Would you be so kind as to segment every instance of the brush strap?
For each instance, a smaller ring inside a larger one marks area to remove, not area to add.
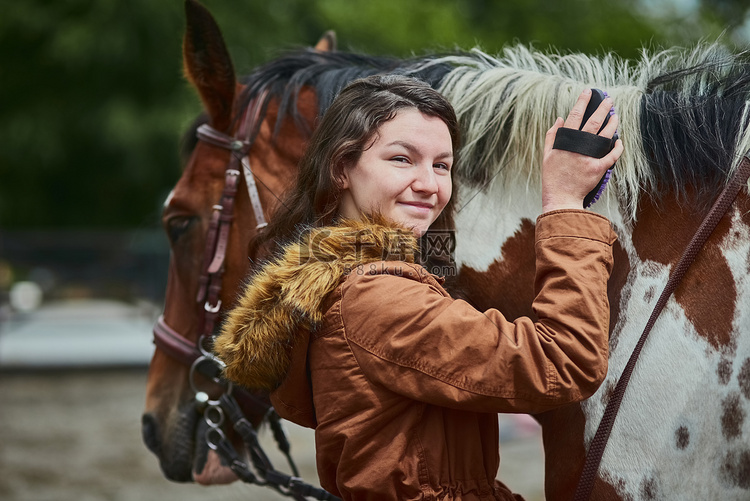
[[[602,158],[608,154],[613,148],[619,136],[616,132],[611,139],[584,131],[562,127],[558,129],[553,145],[553,149],[565,150],[595,158]],[[611,171],[614,165],[603,175],[596,187],[587,194],[583,201],[583,207],[588,208],[596,202],[602,194],[611,176]]]
[[[602,158],[608,154],[612,149],[616,140],[616,136],[612,139],[583,131],[569,128],[562,127],[558,129],[553,145],[553,149],[558,149],[577,153],[595,158]]]

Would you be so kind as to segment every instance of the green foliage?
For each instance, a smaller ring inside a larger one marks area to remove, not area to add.
[[[180,172],[175,162],[178,123],[190,94],[181,81],[179,61],[181,21],[180,6],[157,7],[160,3],[143,1],[121,2],[97,2],[86,0],[58,2],[31,0],[6,4],[0,26],[0,51],[2,62],[0,136],[4,141],[0,153],[0,224],[4,227],[34,227],[140,225],[159,211],[157,198]]]
[[[0,135],[0,228],[101,227],[139,227],[157,225],[161,202],[179,175],[178,142],[182,129],[201,108],[197,98],[181,75],[181,40],[184,21],[182,1],[26,0],[5,3],[0,21]],[[252,0],[204,0],[222,28],[239,75],[247,73],[256,65],[273,58],[279,49],[315,43],[324,30],[335,29],[341,48],[400,56],[478,46],[492,53],[515,41],[547,49],[596,53],[612,50],[625,57],[635,57],[641,46],[685,44],[700,37],[703,28],[712,36],[727,16],[733,19],[748,12],[740,2],[705,0],[690,33],[662,30],[670,15],[662,13],[658,21],[640,16],[629,3],[610,0],[574,0],[551,2],[544,0]]]

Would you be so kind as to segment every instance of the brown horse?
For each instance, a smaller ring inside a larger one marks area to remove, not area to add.
[[[346,81],[372,73],[396,71],[422,77],[451,99],[464,126],[464,146],[457,175],[457,289],[478,309],[497,308],[511,318],[532,314],[534,221],[541,208],[538,183],[542,137],[557,115],[564,116],[582,87],[606,88],[616,101],[626,148],[607,191],[594,208],[609,217],[618,232],[615,270],[610,282],[611,327],[609,375],[599,392],[586,402],[536,416],[543,427],[546,462],[545,484],[548,499],[570,499],[582,467],[584,455],[614,386],[669,273],[712,200],[750,146],[747,103],[750,87],[750,66],[744,56],[725,55],[716,47],[698,48],[692,53],[669,51],[645,57],[632,67],[612,57],[596,59],[581,55],[550,56],[515,46],[496,59],[480,53],[404,61],[333,52],[330,37],[320,41],[317,49],[288,55],[259,68],[241,84],[237,82],[219,30],[209,13],[189,0],[184,51],[186,74],[201,96],[211,130],[188,144],[189,155],[184,172],[165,205],[163,221],[173,247],[163,324],[193,345],[212,330],[214,315],[230,308],[253,261],[264,258],[247,251],[259,223],[249,187],[255,183],[264,218],[272,217],[280,196],[294,180],[296,164],[315,120]],[[750,314],[742,305],[750,304],[750,198],[744,190],[717,228],[658,321],[638,363],[600,469],[592,499],[747,499],[750,489]],[[151,364],[143,426],[145,443],[158,455],[165,475],[172,480],[220,483],[236,478],[206,446],[197,391],[217,395],[221,387],[194,374],[180,357],[181,350],[159,346]],[[245,414],[257,425],[266,407],[245,398]],[[231,213],[219,205],[231,183],[240,183]],[[220,259],[208,233],[225,234],[226,254]],[[239,138],[244,163],[232,158],[230,136]],[[254,173],[228,182],[228,165]],[[210,266],[224,273],[206,275]]]
[[[204,141],[196,142],[190,138],[189,152],[182,176],[165,202],[162,221],[170,241],[171,255],[163,319],[165,323],[195,346],[203,329],[202,303],[196,302],[210,223],[224,188],[227,167],[232,152]],[[237,479],[219,466],[215,453],[208,454],[195,403],[195,392],[190,383],[189,366],[158,348],[150,365],[145,413],[142,419],[144,442],[158,456],[165,476],[174,481],[197,481],[203,483],[223,483]],[[188,24],[184,42],[184,64],[187,77],[199,93],[206,113],[199,121],[230,135],[236,134],[244,110],[243,95],[247,87],[237,82],[231,61],[217,26],[209,14],[198,3],[186,2]],[[248,156],[259,186],[258,193],[265,217],[270,217],[278,204],[278,197],[295,179],[296,163],[304,148],[307,134],[290,121],[278,122],[279,130],[273,133],[280,107],[277,100],[269,99],[264,104],[265,117],[255,125],[255,139]],[[247,192],[239,192],[234,203],[235,216],[230,224],[219,301],[230,306],[248,268],[247,248],[256,231],[255,214]],[[311,128],[317,112],[315,94],[303,89],[296,104],[299,114]],[[203,380],[198,383],[211,395],[217,390],[211,382]],[[247,415],[256,426],[264,416],[256,411]],[[327,40],[322,40],[319,49],[326,49]]]

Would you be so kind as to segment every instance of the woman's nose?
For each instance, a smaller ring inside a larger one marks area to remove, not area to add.
[[[431,165],[419,165],[415,172],[415,177],[411,186],[414,191],[430,193],[434,193],[438,191],[438,183],[435,174]]]

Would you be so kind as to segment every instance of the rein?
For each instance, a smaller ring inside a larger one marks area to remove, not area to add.
[[[737,196],[750,177],[750,158],[746,154],[730,181],[719,196],[691,240],[671,274],[640,337],[608,402],[602,419],[588,450],[584,467],[574,497],[574,501],[587,501],[590,497],[604,451],[626,389],[638,358],[648,336],[659,315],[701,249]]]
[[[308,496],[321,500],[335,501],[339,499],[324,490],[305,483],[298,475],[298,471],[290,454],[290,445],[282,426],[281,419],[267,400],[223,380],[222,375],[225,364],[211,352],[211,345],[222,303],[220,299],[226,254],[231,226],[234,215],[234,204],[240,180],[239,175],[243,173],[256,222],[256,230],[267,225],[254,176],[249,160],[249,151],[253,145],[250,134],[261,121],[266,91],[252,100],[246,109],[236,136],[230,136],[204,123],[197,130],[198,139],[217,147],[230,150],[230,160],[226,167],[224,185],[219,202],[213,208],[206,239],[206,245],[196,301],[199,308],[200,337],[195,345],[165,322],[164,315],[160,315],[153,329],[154,342],[158,350],[182,364],[190,367],[189,381],[195,396],[196,409],[201,412],[208,427],[205,437],[208,447],[216,451],[229,468],[244,482],[271,487],[281,494],[303,501]],[[243,415],[240,403],[269,423],[278,446],[286,458],[294,474],[289,475],[276,471],[259,443],[256,429]],[[222,429],[227,417],[243,441],[258,476],[253,473],[234,448]],[[226,389],[218,400],[211,400],[206,392],[200,390],[195,377],[197,372]]]

